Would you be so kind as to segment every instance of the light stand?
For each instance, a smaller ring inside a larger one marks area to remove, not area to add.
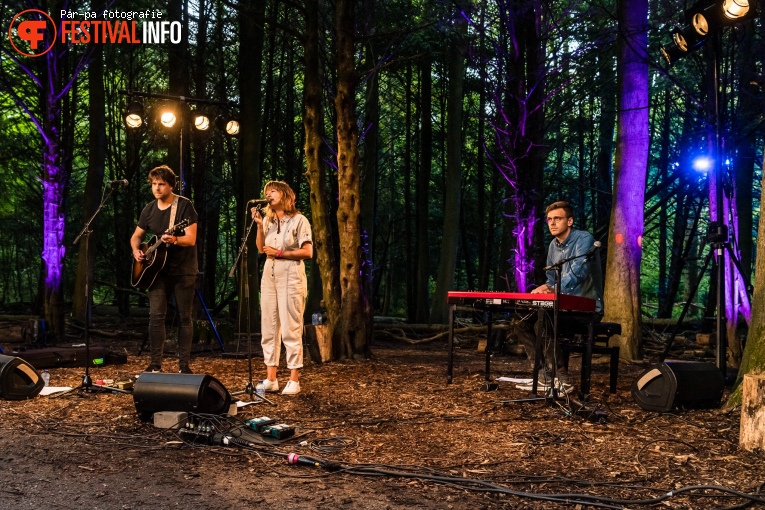
[[[86,222],[80,232],[74,240],[72,245],[77,245],[82,238],[85,238],[84,248],[85,252],[86,274],[85,291],[86,307],[85,318],[84,335],[86,351],[85,370],[80,387],[79,388],[87,392],[104,391],[130,393],[127,391],[116,388],[104,387],[97,385],[93,386],[89,371],[89,367],[92,361],[90,355],[90,326],[92,314],[92,269],[90,264],[89,251],[89,241],[91,232],[90,225],[101,211],[106,201],[112,195],[117,185],[113,183],[104,188],[99,206],[93,214]]]
[[[251,401],[254,395],[258,400],[262,400],[276,407],[276,403],[263,396],[256,393],[253,383],[251,327],[251,317],[249,279],[249,274],[247,262],[248,254],[247,243],[253,226],[257,225],[253,219],[250,223],[246,230],[236,257],[229,271],[229,279],[234,276],[238,261],[240,268],[240,279],[243,283],[244,297],[244,304],[246,308],[246,324],[248,371],[248,382],[244,390],[232,393],[233,396],[244,394],[248,394]],[[241,317],[242,302],[240,302],[240,310],[239,317]],[[247,215],[247,208],[245,211],[245,218]],[[248,205],[253,202],[248,202]]]
[[[710,92],[712,121],[714,130],[714,146],[713,165],[716,204],[715,221],[710,224],[708,239],[711,243],[711,248],[704,263],[704,268],[699,275],[700,280],[713,254],[716,255],[716,319],[715,324],[716,344],[716,365],[725,381],[727,374],[727,346],[725,288],[725,250],[740,272],[740,264],[730,245],[728,227],[725,221],[722,163],[719,60],[722,49],[722,28],[756,17],[756,1],[741,0],[743,1],[698,0],[685,14],[685,18],[690,24],[681,30],[676,30],[673,36],[674,44],[663,48],[662,53],[670,65],[699,47],[709,38],[708,47],[711,51],[711,84],[713,88]],[[669,353],[673,341],[698,287],[698,280],[692,287],[691,295],[685,305],[673,332],[667,343],[661,360],[663,361]]]

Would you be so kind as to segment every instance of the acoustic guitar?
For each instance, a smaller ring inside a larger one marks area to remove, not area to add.
[[[144,260],[139,261],[134,258],[132,264],[131,285],[142,290],[148,289],[153,283],[157,276],[164,266],[166,262],[168,245],[160,241],[159,237],[155,235],[150,239],[148,243],[143,243],[138,247],[144,254]],[[187,218],[167,229],[163,234],[176,235],[189,225],[189,219]]]

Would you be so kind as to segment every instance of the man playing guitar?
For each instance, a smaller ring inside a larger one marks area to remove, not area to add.
[[[146,205],[140,215],[137,227],[130,240],[133,256],[137,262],[144,262],[145,255],[141,247],[144,237],[149,233],[161,236],[157,242],[164,243],[162,248],[167,250],[166,261],[149,288],[150,317],[149,332],[151,360],[146,372],[160,372],[166,338],[165,319],[169,295],[174,294],[180,321],[178,336],[180,373],[192,373],[189,366],[193,331],[192,314],[195,286],[198,270],[196,240],[198,215],[189,199],[172,193],[176,183],[176,174],[168,167],[163,165],[150,170],[148,177],[155,200]],[[189,221],[183,232],[173,232],[170,226],[178,224],[181,219]]]

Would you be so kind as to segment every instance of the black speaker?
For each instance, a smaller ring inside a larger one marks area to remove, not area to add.
[[[708,408],[719,407],[724,390],[724,381],[720,371],[713,363],[671,360],[650,368],[638,377],[632,385],[632,394],[635,401],[643,410],[662,412],[667,412],[676,407],[685,408]]]
[[[213,414],[223,414],[228,412],[231,401],[231,397],[227,389],[216,379],[210,375],[198,374],[154,373],[147,372],[140,374],[135,383],[133,391],[134,404],[141,420],[149,421],[154,413],[162,411],[176,411]]]
[[[20,400],[32,398],[38,395],[44,386],[44,382],[34,367],[22,359],[17,357],[13,357],[4,355],[0,355],[0,398],[11,400]]]

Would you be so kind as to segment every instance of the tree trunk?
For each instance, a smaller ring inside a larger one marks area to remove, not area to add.
[[[642,254],[642,239],[644,224],[644,205],[645,184],[649,147],[649,96],[648,92],[649,80],[647,46],[647,21],[648,7],[647,0],[618,0],[619,36],[617,42],[617,85],[619,97],[614,196],[610,229],[604,302],[606,320],[622,324],[622,334],[615,337],[621,348],[621,358],[638,359],[642,357],[642,325],[640,309],[640,269]]]
[[[50,337],[53,343],[64,341],[63,271],[64,257],[66,249],[63,243],[65,228],[63,200],[65,195],[65,185],[68,179],[60,165],[58,138],[60,122],[59,103],[55,91],[49,90],[45,94],[46,109],[43,133],[45,140],[43,159],[43,177],[42,181],[44,210],[43,217],[43,250],[42,254],[44,283],[43,288],[43,310]]]
[[[100,202],[101,190],[106,162],[106,104],[103,75],[103,45],[94,45],[88,68],[88,124],[89,128],[88,139],[88,169],[83,200],[82,217],[80,224],[90,218],[97,209]],[[92,295],[96,248],[98,244],[99,234],[102,230],[92,224],[91,229],[92,233],[87,240],[89,249],[86,259],[86,238],[81,240],[77,257],[77,269],[72,299],[72,316],[83,324],[91,318],[86,316],[87,308],[87,294]],[[122,237],[115,230],[116,253],[124,252],[124,247],[127,236]],[[120,310],[127,305],[128,298],[122,292],[118,292],[117,297]],[[127,274],[126,266],[118,265],[114,268],[117,273],[123,272]],[[95,9],[101,10],[104,2],[99,2]]]
[[[660,151],[658,163],[660,179],[659,185],[667,186],[669,170],[669,153],[671,129],[670,117],[671,111],[671,94],[669,89],[664,92],[660,137]],[[668,235],[659,235],[658,266],[658,284],[657,295],[659,312],[669,309],[670,315],[657,315],[660,317],[667,318],[671,317],[672,306],[668,306],[668,289],[669,285],[667,260],[668,256]],[[659,232],[668,232],[668,213],[669,205],[667,200],[662,200],[659,206],[659,222],[658,226]]]
[[[323,298],[328,320],[328,335],[332,338],[333,354],[340,351],[334,348],[340,342],[338,325],[340,321],[340,290],[335,246],[333,242],[330,211],[327,205],[327,197],[326,174],[321,155],[323,143],[322,135],[323,117],[321,98],[323,92],[320,73],[319,38],[319,0],[309,0],[306,4],[306,28],[304,54],[305,58],[305,70],[304,93],[305,114],[303,120],[305,135],[306,178],[309,182],[313,240],[315,252],[315,263],[319,270],[315,272],[320,278]]]
[[[373,280],[375,276],[382,277],[385,271],[379,271],[375,264],[381,263],[376,260],[376,248],[375,233],[377,220],[379,140],[380,105],[379,100],[379,71],[373,68],[367,75],[365,97],[365,108],[363,151],[363,170],[361,188],[362,192],[361,213],[363,228],[366,240],[364,272],[365,288],[370,299],[374,299],[375,293],[371,291],[375,288]],[[376,66],[378,57],[375,47],[375,0],[364,0],[366,34],[368,39],[365,45],[366,58],[370,66]],[[373,308],[376,303],[372,302]]]
[[[413,254],[417,242],[414,234],[417,227],[414,223],[414,218],[412,212],[412,181],[411,177],[414,164],[412,158],[414,131],[412,110],[414,106],[412,98],[413,81],[412,64],[408,61],[406,65],[404,85],[405,89],[405,152],[403,156],[404,196],[404,238],[406,254]],[[405,260],[406,268],[406,314],[408,322],[415,322],[417,314],[416,287],[416,265],[418,257],[406,256]]]
[[[445,191],[444,220],[438,272],[430,316],[430,323],[444,323],[448,321],[448,307],[446,301],[447,292],[452,289],[453,285],[459,235],[461,205],[463,89],[465,73],[465,59],[468,43],[467,36],[467,22],[464,16],[468,9],[465,0],[457,0],[456,10],[453,21],[454,31],[454,42],[449,46],[447,55],[448,69],[447,125],[446,131],[447,155],[445,178]]]
[[[765,256],[760,256],[756,258],[753,304],[751,320],[749,326],[747,338],[736,382],[736,388],[729,398],[728,405],[733,406],[741,403],[741,383],[745,374],[754,373],[763,373],[765,369]],[[765,255],[765,209],[761,203],[759,213],[759,221],[757,241],[757,252]],[[765,185],[765,177],[764,175],[761,185]]]
[[[340,249],[340,262],[341,316],[339,324],[341,331],[341,344],[345,350],[342,355],[369,356],[369,343],[372,333],[371,311],[364,290],[362,274],[362,262],[359,158],[355,103],[356,86],[358,82],[354,59],[355,43],[354,33],[355,25],[354,0],[337,0],[335,4],[336,56],[337,85],[335,99],[335,107],[337,119],[337,152],[339,201],[337,215]]]
[[[432,75],[431,67],[432,63],[429,55],[424,55],[420,63],[420,78],[421,88],[419,101],[421,108],[420,169],[416,177],[416,196],[415,221],[416,255],[415,290],[416,308],[415,323],[429,323],[430,275],[430,263],[428,225],[429,199],[429,192],[433,155],[432,151],[433,137],[432,114]]]
[[[246,0],[239,0],[239,45],[248,50],[239,52],[239,63],[238,74],[240,97],[240,106],[239,169],[238,176],[237,211],[242,211],[238,216],[244,220],[237,230],[242,231],[250,220],[249,211],[245,211],[247,201],[251,198],[261,196],[261,125],[261,77],[263,57],[265,8],[268,2],[264,1],[251,2]],[[244,313],[249,313],[253,324],[259,323],[254,318],[260,317],[259,302],[259,276],[258,253],[255,234],[249,236],[246,253],[248,270],[246,275],[239,274],[239,298],[241,303],[245,301],[245,283],[249,288],[249,309]]]

